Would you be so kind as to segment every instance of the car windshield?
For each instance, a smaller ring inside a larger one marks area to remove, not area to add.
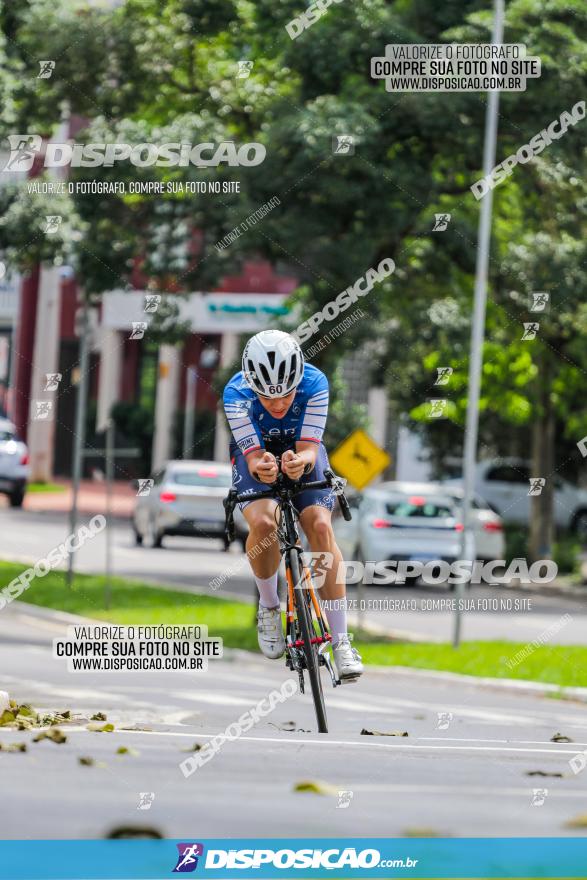
[[[385,506],[388,514],[398,517],[406,518],[409,517],[438,518],[454,517],[454,512],[453,508],[437,500],[428,500],[424,498],[416,497],[410,498],[404,498],[387,502]]]
[[[229,487],[231,484],[231,476],[230,472],[219,472],[216,468],[203,466],[194,470],[182,470],[174,471],[169,474],[169,480],[175,484],[194,487]]]
[[[0,428],[0,442],[3,441],[8,441],[15,440],[15,435],[11,432],[7,430],[1,430]]]

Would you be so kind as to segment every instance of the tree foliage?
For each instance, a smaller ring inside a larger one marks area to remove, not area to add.
[[[468,187],[480,176],[486,95],[477,93],[387,93],[382,82],[370,79],[370,57],[383,54],[386,42],[489,42],[492,16],[484,1],[368,0],[332,5],[323,17],[293,41],[284,26],[301,11],[297,0],[131,0],[112,8],[62,0],[30,0],[2,8],[0,50],[4,58],[2,132],[55,126],[58,106],[88,120],[78,139],[132,143],[260,141],[268,150],[260,168],[137,168],[127,163],[100,170],[100,179],[178,182],[239,180],[242,192],[228,195],[74,196],[65,208],[83,234],[74,244],[83,284],[97,292],[126,285],[139,257],[154,290],[210,288],[250,257],[262,256],[301,281],[294,300],[305,318],[322,307],[384,257],[393,257],[397,271],[360,302],[367,316],[315,360],[330,371],[354,346],[372,343],[372,381],[385,384],[407,424],[423,433],[436,466],[461,449],[466,406],[470,324],[479,206]],[[587,431],[587,417],[581,394],[586,363],[585,246],[584,121],[530,162],[519,166],[494,192],[494,216],[481,407],[481,454],[523,451],[542,408],[551,407],[559,424],[560,466],[577,467],[574,445]],[[513,0],[507,4],[504,42],[521,43],[542,61],[542,78],[528,81],[526,92],[501,94],[497,155],[500,162],[581,99],[587,70],[587,7],[578,0]],[[5,249],[25,242],[33,208],[25,196],[19,217],[16,201],[10,202],[11,228],[0,226],[0,245]],[[552,300],[535,341],[521,340],[530,292],[549,291]],[[227,249],[214,247],[220,239],[276,194],[282,203]],[[426,400],[446,395],[448,420],[428,420]],[[351,134],[355,141],[354,155],[334,153],[333,137]],[[39,58],[55,58],[57,68],[50,80],[35,79]],[[435,213],[452,214],[446,232],[433,232]],[[449,386],[435,386],[437,367],[453,368]],[[253,62],[248,77],[239,77],[239,61]],[[78,169],[71,180],[95,176],[93,169]],[[537,392],[546,381],[548,396]]]

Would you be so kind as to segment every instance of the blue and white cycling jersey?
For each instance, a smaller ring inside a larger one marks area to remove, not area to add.
[[[328,380],[322,371],[310,364],[305,364],[303,377],[297,388],[293,402],[287,413],[280,420],[271,416],[245,381],[242,372],[236,373],[225,387],[223,397],[224,408],[235,443],[244,455],[262,448],[279,451],[294,447],[296,441],[309,441],[321,444],[327,418],[329,391]]]

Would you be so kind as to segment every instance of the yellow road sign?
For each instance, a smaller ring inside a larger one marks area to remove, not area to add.
[[[356,489],[361,490],[389,465],[391,460],[389,455],[370,438],[368,434],[361,429],[357,429],[344,440],[329,457],[333,468],[339,474],[347,479]]]

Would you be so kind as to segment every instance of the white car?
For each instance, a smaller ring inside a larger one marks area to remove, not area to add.
[[[364,562],[377,562],[387,560],[405,560],[427,562],[434,560],[454,561],[461,557],[461,537],[458,507],[454,499],[446,492],[427,491],[426,493],[405,491],[412,484],[385,483],[364,491],[356,507],[356,501],[352,504],[353,520],[348,524],[339,516],[335,516],[334,527],[336,537],[345,560],[358,559]],[[420,490],[421,484],[415,484]]]
[[[224,538],[224,512],[223,501],[232,483],[232,467],[227,464],[208,461],[186,460],[168,461],[159,472],[152,476],[153,484],[147,493],[138,496],[133,516],[133,527],[137,544],[152,547],[161,547],[165,535],[175,535]],[[244,545],[248,531],[244,517],[238,508],[234,512],[236,538]]]
[[[484,500],[475,496],[472,505],[472,516],[474,531],[475,557],[483,560],[504,559],[505,542],[501,518],[490,507]],[[335,510],[333,522],[338,544],[345,559],[355,559],[360,554],[364,560],[371,559],[365,555],[361,540],[360,520],[365,515],[365,508],[361,503],[361,496],[350,496],[349,501],[354,519],[347,523]],[[434,483],[386,482],[366,491],[365,496],[369,493],[391,491],[409,497],[418,496],[424,498],[432,497],[448,499],[455,504],[459,521],[463,490],[457,486]]]
[[[531,485],[529,462],[515,458],[504,458],[480,462],[477,466],[475,482],[475,491],[486,500],[505,522],[528,525],[530,519],[531,501],[530,489]],[[587,491],[576,487],[557,475],[552,476],[544,475],[554,481],[554,507],[553,511],[555,523],[561,527],[574,530],[583,536],[587,536]],[[443,484],[457,486],[462,484],[460,480],[448,480]]]
[[[7,494],[11,508],[22,506],[29,476],[29,456],[26,444],[17,438],[15,425],[7,419],[0,418],[0,493]]]

